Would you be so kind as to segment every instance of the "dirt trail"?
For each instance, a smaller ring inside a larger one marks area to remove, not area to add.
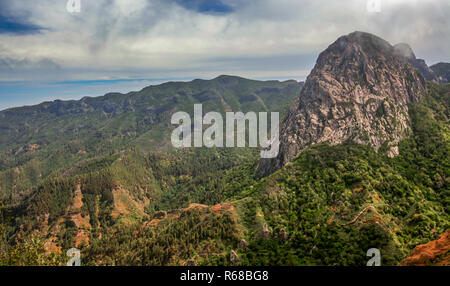
[[[366,206],[353,220],[348,223],[344,224],[340,224],[343,226],[345,226],[355,223],[360,217],[360,216],[367,212],[369,209],[373,210],[377,215],[377,216],[379,215],[375,207],[371,205],[370,206]]]

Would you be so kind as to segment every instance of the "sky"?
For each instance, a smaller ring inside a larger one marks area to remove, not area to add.
[[[409,43],[417,57],[425,59],[429,65],[442,61],[450,63],[450,0],[283,0],[68,0],[82,3],[80,13],[67,8],[67,0],[0,0],[0,110],[12,107],[32,104],[55,99],[77,99],[87,96],[98,96],[110,92],[127,92],[171,80],[187,81],[197,78],[210,79],[222,74],[236,75],[254,79],[287,79],[304,80],[313,67],[318,54],[339,37],[357,30],[373,33],[394,44],[401,42]]]

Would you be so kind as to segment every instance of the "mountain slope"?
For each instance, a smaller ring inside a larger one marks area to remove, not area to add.
[[[445,63],[441,62],[431,66],[430,65],[430,69],[433,71],[438,82],[443,83],[450,83],[450,63]]]
[[[193,112],[193,104],[202,102],[204,111],[278,111],[283,114],[301,89],[302,84],[294,81],[256,81],[230,76],[221,76],[210,81],[196,80],[186,83],[167,83],[127,94],[110,94],[97,98],[85,98],[79,101],[45,103],[35,106],[7,110],[1,113],[3,129],[1,135],[3,147],[0,176],[0,199],[6,207],[3,218],[8,222],[7,237],[12,245],[19,237],[27,237],[37,230],[47,252],[60,252],[71,247],[85,247],[118,226],[131,224],[145,220],[160,209],[178,209],[188,206],[191,201],[212,204],[240,194],[241,186],[248,183],[242,174],[254,165],[257,151],[244,148],[207,148],[172,150],[168,145],[171,130],[175,127],[170,125],[171,114],[177,111]]]
[[[307,79],[299,97],[283,122],[280,134],[280,151],[277,158],[261,160],[258,173],[262,176],[267,175],[283,166],[299,153],[312,144],[327,142],[333,145],[339,144],[349,140],[358,143],[370,145],[377,150],[383,147],[390,156],[398,155],[398,143],[411,132],[408,115],[408,104],[417,102],[425,92],[425,81],[422,75],[411,66],[403,56],[398,55],[394,47],[382,39],[370,34],[360,32],[356,32],[340,38],[319,55],[316,65]]]
[[[404,43],[399,43],[401,44],[396,44],[394,47],[395,51],[399,53],[400,55],[405,57],[409,63],[419,71],[424,77],[426,79],[430,81],[440,82],[431,68],[427,66],[425,60],[416,58],[416,57],[412,49],[408,44]]]
[[[53,157],[45,157],[40,144],[33,139],[28,127],[30,120],[12,131],[22,143],[17,156],[5,153],[4,174],[11,192],[1,216],[0,265],[35,265],[64,263],[65,250],[75,246],[81,250],[83,265],[366,265],[368,248],[379,248],[383,265],[397,265],[413,252],[414,247],[435,240],[450,228],[450,85],[425,82],[421,74],[387,42],[370,34],[354,33],[339,39],[322,53],[302,92],[296,82],[250,82],[234,77],[220,77],[211,81],[195,81],[186,84],[176,83],[153,87],[150,97],[164,102],[164,94],[171,94],[183,101],[169,101],[156,106],[171,111],[173,106],[190,112],[194,102],[203,102],[209,111],[216,107],[221,111],[231,108],[282,111],[288,106],[292,106],[284,122],[282,140],[286,144],[286,135],[296,134],[298,140],[284,146],[282,150],[295,151],[279,164],[267,165],[268,175],[262,178],[256,176],[267,161],[260,162],[257,149],[246,148],[187,148],[154,152],[139,144],[142,135],[132,127],[126,135],[99,136],[97,149],[77,151],[74,161],[67,160],[66,154],[74,155],[55,143]],[[101,134],[105,134],[112,119],[119,126],[133,126],[134,118],[142,117],[140,104],[131,111],[97,121]],[[158,134],[142,132],[155,144],[168,136],[166,127]],[[157,119],[152,126],[164,126],[167,114],[155,112],[154,107],[150,107]],[[45,176],[34,171],[49,162],[53,164]],[[80,122],[90,117],[62,113]],[[123,110],[125,102],[119,101],[116,110]],[[189,87],[197,92],[179,94]],[[90,138],[92,131],[86,131],[82,139]],[[16,197],[18,186],[26,190]],[[276,96],[261,96],[265,92]],[[293,107],[292,100],[299,96]],[[104,148],[112,144],[115,148]]]
[[[412,135],[399,143],[399,155],[392,159],[368,146],[349,142],[333,146],[324,143],[311,146],[279,170],[265,178],[242,184],[240,180],[228,180],[227,190],[237,187],[241,190],[219,203],[185,205],[185,208],[167,208],[154,214],[150,220],[108,229],[102,238],[94,240],[92,245],[85,249],[87,262],[96,265],[294,265],[365,265],[367,261],[366,250],[375,247],[381,251],[383,265],[397,265],[410,254],[415,246],[436,239],[450,227],[450,191],[449,111],[450,85],[438,85],[430,83],[427,94],[416,104],[410,108]],[[253,177],[255,169],[249,168],[233,174],[231,178]]]
[[[416,57],[412,49],[407,43],[401,43],[394,46],[395,51],[400,55],[406,58],[409,63],[414,67],[423,75],[426,80],[432,81],[438,83],[450,83],[450,63],[438,63],[429,67],[426,63],[425,60],[416,58]]]
[[[53,175],[59,175],[74,167],[80,162],[91,160],[132,147],[146,153],[152,151],[167,151],[171,149],[170,134],[174,127],[170,123],[171,115],[177,111],[185,111],[192,115],[194,103],[202,103],[204,112],[214,110],[223,114],[227,111],[279,111],[283,115],[292,100],[297,97],[302,84],[295,81],[258,81],[230,76],[221,76],[211,80],[195,80],[191,82],[171,82],[145,88],[141,91],[125,94],[111,93],[101,97],[91,98],[84,98],[78,101],[62,101],[46,102],[38,105],[5,110],[0,112],[0,199],[13,194],[15,200],[19,199],[29,192],[30,187]]]

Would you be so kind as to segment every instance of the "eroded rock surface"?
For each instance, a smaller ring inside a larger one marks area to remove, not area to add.
[[[279,169],[310,145],[325,142],[334,145],[350,140],[357,143],[370,145],[376,150],[382,148],[390,157],[398,154],[398,143],[411,132],[408,114],[408,104],[417,102],[425,90],[425,79],[390,43],[376,36],[361,32],[355,32],[341,37],[321,53],[298,98],[280,127],[280,148],[278,156],[272,159],[261,159],[258,168],[258,175],[265,176]]]

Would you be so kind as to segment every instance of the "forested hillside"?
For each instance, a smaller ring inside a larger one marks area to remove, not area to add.
[[[381,253],[382,265],[399,265],[419,261],[421,265],[446,265],[450,254],[444,247],[423,258],[417,245],[436,245],[432,241],[445,241],[450,227],[450,85],[428,81],[386,41],[366,33],[356,32],[336,40],[319,58],[318,63],[305,84],[294,81],[257,81],[223,75],[210,81],[172,82],[125,94],[110,94],[96,98],[84,98],[78,101],[54,101],[0,112],[0,265],[64,265],[67,260],[66,251],[74,247],[81,250],[82,265],[366,265],[368,248],[378,248]],[[203,103],[203,111],[281,112],[281,158],[261,162],[258,148],[173,148],[170,143],[171,115],[178,110],[192,114],[195,103]]]
[[[145,154],[133,149],[73,168],[67,175],[45,180],[24,203],[3,211],[3,226],[7,227],[7,236],[16,233],[10,238],[18,242],[9,244],[9,263],[49,264],[64,260],[63,251],[75,245],[82,250],[84,264],[95,265],[345,265],[364,265],[366,250],[373,247],[381,249],[383,265],[396,265],[409,255],[414,247],[437,238],[449,228],[449,110],[450,86],[428,83],[428,93],[419,104],[411,105],[410,114],[414,134],[400,143],[400,155],[392,159],[370,147],[349,142],[333,147],[323,144],[310,147],[282,169],[263,179],[256,179],[255,172],[259,158],[255,149],[184,149],[174,152]],[[26,248],[35,249],[35,258],[23,257]],[[81,192],[81,204],[77,207],[78,188]]]
[[[43,253],[60,252],[71,247],[82,247],[100,236],[111,227],[148,220],[155,211],[186,207],[191,202],[212,204],[240,195],[241,187],[249,184],[248,172],[254,167],[258,153],[257,149],[237,148],[225,148],[175,149],[170,146],[170,133],[175,127],[170,124],[170,116],[177,111],[184,111],[192,114],[194,103],[202,103],[204,112],[219,111],[223,114],[227,111],[278,111],[283,115],[299,92],[303,83],[292,81],[257,81],[229,76],[221,76],[210,81],[198,80],[186,83],[174,82],[146,88],[141,91],[127,94],[110,94],[97,98],[84,98],[79,101],[62,101],[48,102],[35,106],[12,109],[1,112],[0,197],[2,201],[3,242],[6,250],[31,234],[41,240]]]
[[[91,98],[86,97],[78,101],[61,101],[47,102],[34,106],[9,109],[0,112],[0,198],[17,201],[30,192],[30,188],[48,177],[57,176],[82,168],[91,168],[98,164],[103,164],[108,156],[130,148],[146,153],[153,151],[171,151],[170,132],[176,127],[170,124],[171,115],[179,110],[193,114],[193,104],[202,102],[204,112],[217,111],[223,114],[227,111],[280,111],[282,116],[293,100],[297,97],[302,84],[294,81],[258,81],[229,76],[221,76],[211,80],[195,80],[191,82],[171,82],[155,86],[150,86],[140,91],[126,94],[111,93],[101,97]]]
[[[208,206],[193,207],[153,219],[143,227],[139,224],[112,230],[113,234],[104,237],[87,249],[90,263],[99,263],[98,256],[102,257],[100,263],[121,264],[158,265],[192,263],[210,265],[222,264],[257,265],[365,265],[367,249],[375,247],[381,250],[383,265],[397,265],[410,253],[414,246],[436,239],[450,227],[449,132],[449,105],[450,85],[438,85],[429,83],[429,94],[418,104],[410,108],[414,135],[400,143],[400,156],[393,158],[375,152],[371,147],[350,143],[331,147],[325,144],[313,146],[276,173],[259,181],[250,180],[244,185],[240,181],[227,185],[227,190],[233,190],[234,185],[238,185],[240,192],[229,193],[229,199],[221,203]],[[247,169],[246,176],[239,175],[244,169],[233,176],[254,177],[254,167]],[[105,255],[101,250],[112,241],[113,245]],[[232,259],[231,250],[237,251],[238,261]]]

